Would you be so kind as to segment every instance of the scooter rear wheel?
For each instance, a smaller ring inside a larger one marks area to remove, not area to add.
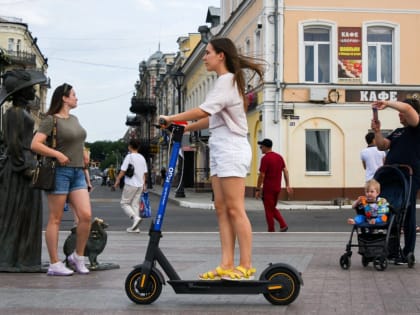
[[[145,274],[142,272],[142,268],[140,267],[130,272],[126,279],[125,284],[125,288],[127,296],[136,304],[150,304],[156,300],[160,296],[162,289],[162,284],[156,272],[152,269],[149,276],[147,284],[143,287],[141,287],[141,284],[144,279]]]
[[[300,282],[295,273],[291,270],[285,267],[279,266],[281,267],[275,267],[260,277],[260,280],[268,280],[274,283],[280,283],[282,287],[281,288],[270,291],[270,293],[263,293],[264,297],[271,303],[275,305],[287,305],[291,303],[298,297],[300,290]]]

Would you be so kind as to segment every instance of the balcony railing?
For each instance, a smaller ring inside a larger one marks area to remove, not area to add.
[[[141,125],[141,121],[140,116],[139,118],[136,114],[136,116],[132,117],[134,116],[127,116],[126,123],[127,126],[136,127],[140,126]]]
[[[37,55],[26,52],[20,51],[7,50],[7,56],[8,58],[11,62],[13,64],[25,65],[36,66],[36,56]]]
[[[142,115],[148,115],[146,114],[154,115],[156,112],[157,108],[155,99],[149,98],[139,98],[135,96],[133,96],[131,100],[131,104],[130,111],[137,114]]]

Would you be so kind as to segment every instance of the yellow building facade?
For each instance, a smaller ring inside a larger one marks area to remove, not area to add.
[[[372,117],[371,102],[378,99],[402,100],[406,98],[420,96],[417,55],[419,45],[414,38],[420,22],[420,4],[415,1],[405,0],[400,1],[360,0],[348,2],[328,0],[315,1],[307,0],[272,0],[246,1],[221,1],[221,29],[215,35],[229,37],[234,41],[241,53],[264,59],[266,63],[266,71],[263,84],[250,80],[252,91],[256,96],[256,104],[248,111],[249,140],[253,149],[253,159],[250,173],[247,179],[247,194],[251,195],[256,184],[261,154],[257,144],[258,140],[269,138],[273,140],[273,150],[282,154],[287,163],[294,195],[281,197],[299,200],[331,200],[337,198],[352,198],[361,193],[364,182],[364,171],[359,153],[366,145],[364,137],[369,130]],[[379,112],[384,132],[390,131],[400,126],[397,112],[389,109]]]

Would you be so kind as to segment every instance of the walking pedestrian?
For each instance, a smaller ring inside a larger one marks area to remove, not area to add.
[[[209,139],[210,159],[210,173],[220,234],[222,255],[219,266],[199,275],[199,279],[209,279],[246,280],[253,279],[256,270],[252,265],[252,230],[250,222],[245,210],[245,178],[248,172],[252,156],[250,144],[247,139],[248,131],[246,112],[248,104],[245,92],[246,82],[242,69],[246,68],[256,72],[261,78],[263,74],[263,64],[258,64],[255,59],[239,55],[233,42],[227,38],[213,38],[207,45],[203,59],[205,65],[208,71],[215,71],[218,77],[213,88],[208,94],[203,104],[196,108],[170,116],[161,116],[166,122],[166,126],[175,121],[197,121],[187,125],[184,131],[192,131],[209,128],[211,135]],[[236,239],[238,239],[240,256],[239,265],[234,267],[234,252]]]
[[[41,122],[39,128],[32,141],[31,149],[41,155],[51,157],[57,160],[55,184],[55,190],[47,192],[49,211],[49,216],[45,234],[48,251],[50,258],[50,263],[47,274],[51,275],[64,276],[72,275],[73,271],[65,266],[58,257],[58,234],[66,199],[72,204],[73,210],[78,219],[77,232],[77,238],[75,250],[68,258],[69,265],[80,274],[89,274],[84,262],[84,251],[90,233],[91,211],[90,199],[84,171],[84,161],[88,159],[87,153],[84,149],[84,142],[86,138],[86,131],[80,124],[76,116],[69,114],[71,110],[77,107],[77,99],[75,91],[70,84],[64,83],[56,88],[52,96],[51,103],[46,116]],[[54,126],[54,117],[57,121],[56,148],[54,149],[45,144],[51,141],[51,136]]]
[[[111,188],[111,191],[115,191],[115,187],[117,187],[113,184],[115,184],[116,176],[116,171],[114,167],[115,166],[111,164],[107,171],[108,181],[109,179],[109,184]]]
[[[130,139],[128,146],[129,154],[125,157],[121,167],[121,169],[116,179],[114,186],[115,188],[119,186],[120,181],[124,178],[124,184],[120,204],[123,210],[132,221],[132,225],[125,230],[131,234],[132,232],[139,233],[140,231],[139,227],[141,220],[139,213],[139,206],[141,194],[146,187],[147,164],[145,158],[138,152],[140,144],[138,140],[134,139]],[[134,172],[132,176],[128,176],[127,171],[129,167],[130,163],[134,168]]]
[[[377,169],[383,165],[385,160],[386,155],[384,151],[380,151],[377,147],[375,141],[375,135],[372,131],[366,134],[365,139],[368,146],[361,151],[360,156],[363,166],[365,170],[365,180],[366,182],[372,179]]]
[[[160,171],[161,175],[161,186],[163,186],[166,178],[166,168],[164,167],[162,167]]]
[[[260,146],[261,151],[264,155],[261,160],[255,195],[256,199],[262,198],[264,206],[267,225],[268,227],[268,232],[275,232],[275,223],[274,219],[278,221],[280,225],[280,231],[285,233],[288,229],[288,226],[280,211],[276,208],[281,188],[282,175],[284,175],[287,193],[291,195],[293,191],[290,186],[288,169],[287,169],[286,164],[282,156],[272,150],[273,141],[269,139],[265,139],[258,142]],[[262,196],[261,193],[261,188],[262,190]]]

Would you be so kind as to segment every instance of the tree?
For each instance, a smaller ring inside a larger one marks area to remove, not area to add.
[[[86,142],[85,145],[89,148],[91,161],[96,161],[100,162],[100,167],[102,170],[110,166],[111,164],[116,165],[120,165],[123,157],[127,154],[127,143],[122,140],[117,141],[98,141],[91,143]]]

